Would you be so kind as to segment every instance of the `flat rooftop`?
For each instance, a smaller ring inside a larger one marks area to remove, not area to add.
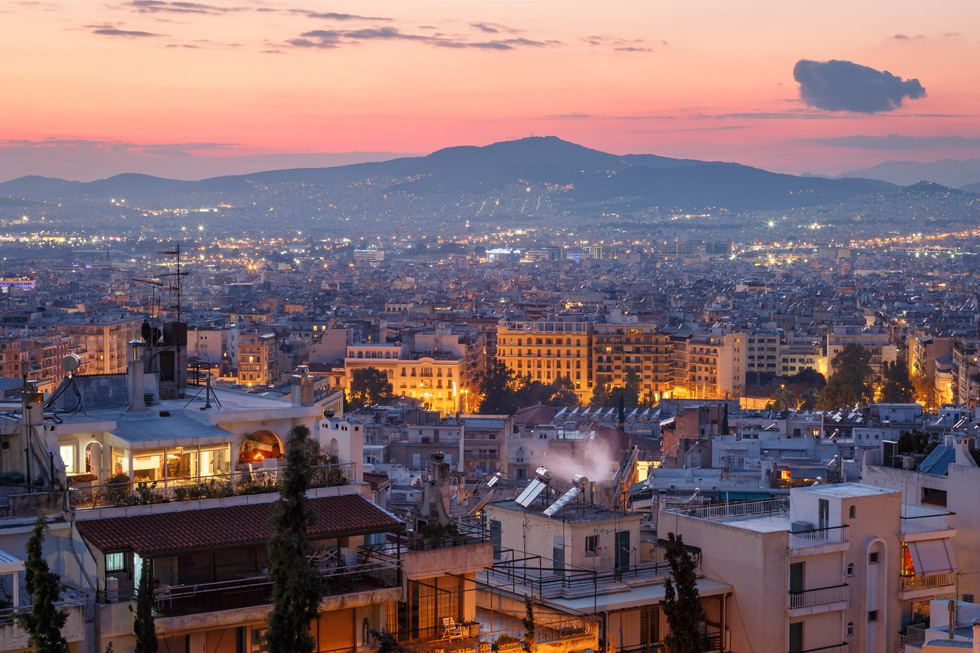
[[[640,518],[640,513],[622,511],[605,506],[583,502],[580,497],[558,510],[551,518],[559,521],[572,522],[578,522],[597,521],[630,517]],[[496,508],[549,518],[542,512],[559,498],[553,495],[546,503],[539,496],[526,508],[518,504],[513,500],[493,502],[490,505]]]

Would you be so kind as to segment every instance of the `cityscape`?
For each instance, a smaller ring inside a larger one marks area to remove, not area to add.
[[[278,2],[0,2],[0,32],[22,69],[0,71],[10,89],[0,143],[0,653],[933,653],[980,648],[980,96],[974,84],[980,53],[980,4],[951,0],[933,8],[860,2],[813,11],[756,1],[668,7],[633,3],[372,1],[289,6]]]

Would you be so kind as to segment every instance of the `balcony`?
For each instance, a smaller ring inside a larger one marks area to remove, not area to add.
[[[390,561],[401,560],[405,576],[410,579],[430,578],[438,575],[475,573],[492,565],[492,547],[487,529],[481,524],[456,523],[454,530],[446,529],[444,533],[425,536],[413,534],[401,541],[390,536],[386,542],[361,546],[360,556],[365,560],[369,559]]]
[[[931,539],[935,538],[945,531],[954,531],[956,527],[956,515],[952,512],[926,512],[919,514],[904,516],[900,520],[900,532],[905,541],[914,541],[920,539]],[[905,506],[906,510],[910,510],[919,506]],[[948,536],[953,536],[950,532]]]
[[[801,531],[790,531],[788,543],[791,556],[798,555],[811,555],[819,553],[828,553],[847,550],[848,546],[848,526],[844,526],[820,528]]]
[[[156,626],[158,633],[169,633],[182,631],[199,622],[203,614],[212,613],[207,619],[216,625],[234,625],[246,620],[260,620],[265,618],[271,604],[272,582],[266,575],[228,581],[170,586],[154,590]],[[401,593],[400,564],[385,561],[360,563],[351,567],[320,567],[322,582],[321,610],[328,611],[364,605],[380,604],[400,599]],[[122,614],[119,608],[135,600],[135,592],[131,590],[111,595],[101,592],[100,599],[103,610]]]
[[[91,599],[91,594],[78,590],[65,590],[60,601],[56,602],[55,607],[67,613],[68,617],[65,624],[61,629],[61,633],[69,643],[84,642],[85,638],[86,612],[86,605]],[[12,650],[25,649],[29,646],[28,635],[20,626],[17,620],[18,615],[31,612],[32,609],[30,605],[0,609],[0,641],[4,650]]]
[[[849,643],[842,643],[834,645],[817,648],[808,649],[800,651],[792,651],[789,653],[849,653],[851,649]]]
[[[753,518],[766,516],[785,515],[789,509],[789,498],[778,498],[765,500],[728,503],[688,508],[683,507],[669,508],[667,512],[700,519],[715,520],[727,520],[743,518]]]
[[[931,574],[918,574],[910,576],[900,576],[900,592],[916,592],[922,590],[934,590],[951,587],[955,585],[955,572],[943,572]]]
[[[74,510],[82,510],[228,497],[228,496],[279,492],[283,468],[276,470],[242,471],[197,478],[172,479],[165,481],[141,481],[114,483],[99,485],[72,485],[68,496]],[[341,463],[312,467],[311,488],[340,486],[350,484],[355,475],[356,463]]]
[[[788,605],[790,613],[793,617],[845,609],[849,602],[849,584],[840,585],[793,592],[788,593]]]

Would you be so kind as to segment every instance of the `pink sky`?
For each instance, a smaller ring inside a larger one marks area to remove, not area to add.
[[[778,2],[710,0],[692,2],[539,0],[534,2],[457,0],[376,2],[266,1],[67,0],[63,2],[0,0],[0,85],[0,180],[33,173],[87,180],[127,170],[190,178],[265,166],[262,159],[240,159],[255,154],[365,152],[426,153],[445,146],[486,143],[530,135],[553,135],[606,151],[738,161],[780,171],[840,172],[894,159],[978,158],[980,151],[980,3],[975,0]],[[801,59],[842,59],[920,81],[928,95],[890,111],[871,115],[813,109],[800,101],[793,65]],[[891,137],[852,147],[815,143],[816,138]]]

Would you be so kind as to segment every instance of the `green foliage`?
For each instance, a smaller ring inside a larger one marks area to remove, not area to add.
[[[589,402],[591,407],[609,407],[622,405],[625,410],[636,408],[640,405],[640,380],[637,374],[632,370],[627,373],[625,384],[621,386],[615,386],[607,383],[598,385],[594,388],[593,395]]]
[[[372,638],[376,640],[376,653],[401,653],[407,649],[398,644],[396,637],[391,633],[387,631],[379,631],[372,628],[369,632]]]
[[[532,653],[537,650],[536,643],[535,623],[533,609],[533,603],[530,597],[525,597],[525,617],[521,620],[525,630],[523,645],[523,650],[529,653]]]
[[[114,653],[114,648],[112,642],[110,642],[107,646],[105,650],[105,653]]]
[[[682,537],[670,531],[666,548],[666,558],[671,570],[671,576],[665,579],[665,594],[662,604],[663,609],[670,631],[664,642],[668,653],[701,653],[704,625],[706,618],[696,584],[696,563],[684,546]]]
[[[492,651],[499,651],[511,645],[520,644],[521,640],[514,636],[505,633],[497,637],[491,647]]]
[[[285,453],[286,468],[272,523],[273,532],[268,545],[273,608],[267,618],[268,629],[265,639],[269,653],[313,653],[316,644],[310,633],[310,624],[318,613],[323,590],[320,574],[307,562],[312,550],[305,534],[315,520],[305,495],[310,486],[311,472],[308,460],[312,444],[309,429],[304,426],[297,426],[290,431]]]
[[[143,558],[140,581],[137,590],[136,607],[133,627],[136,638],[135,653],[157,653],[158,647],[158,642],[155,629],[155,620],[152,612],[154,604],[152,566],[149,558]]]
[[[367,405],[383,404],[393,399],[393,388],[384,372],[374,367],[366,367],[352,370],[351,381],[348,390],[350,409],[357,409]]]
[[[834,372],[821,392],[818,404],[819,409],[830,410],[868,403],[873,399],[873,390],[871,382],[873,372],[869,364],[871,356],[869,351],[859,345],[848,344],[834,356],[831,362]]]
[[[934,383],[924,374],[920,372],[911,377],[917,400],[922,402],[926,411],[935,411],[939,406],[939,396],[936,391]]]
[[[791,390],[785,387],[780,387],[773,395],[766,407],[775,410],[792,410],[797,408],[797,398]]]
[[[574,383],[568,377],[559,377],[549,383],[533,380],[530,376],[519,377],[498,360],[485,371],[481,378],[480,391],[483,397],[478,412],[482,414],[511,414],[522,408],[540,403],[553,406],[577,406],[579,402],[575,390]]]
[[[67,621],[68,613],[55,607],[55,603],[60,599],[61,589],[60,577],[51,571],[43,554],[43,543],[46,526],[42,517],[38,517],[26,546],[25,576],[27,588],[32,598],[32,610],[17,614],[17,622],[29,637],[29,646],[38,653],[67,653],[69,644],[61,634],[61,629]]]
[[[884,362],[882,368],[882,384],[880,401],[886,403],[910,403],[915,401],[916,393],[915,387],[909,375],[905,361],[901,359],[892,363]]]
[[[932,440],[929,434],[916,429],[912,431],[903,433],[899,438],[897,444],[897,449],[899,454],[928,454],[936,447],[938,443]]]

